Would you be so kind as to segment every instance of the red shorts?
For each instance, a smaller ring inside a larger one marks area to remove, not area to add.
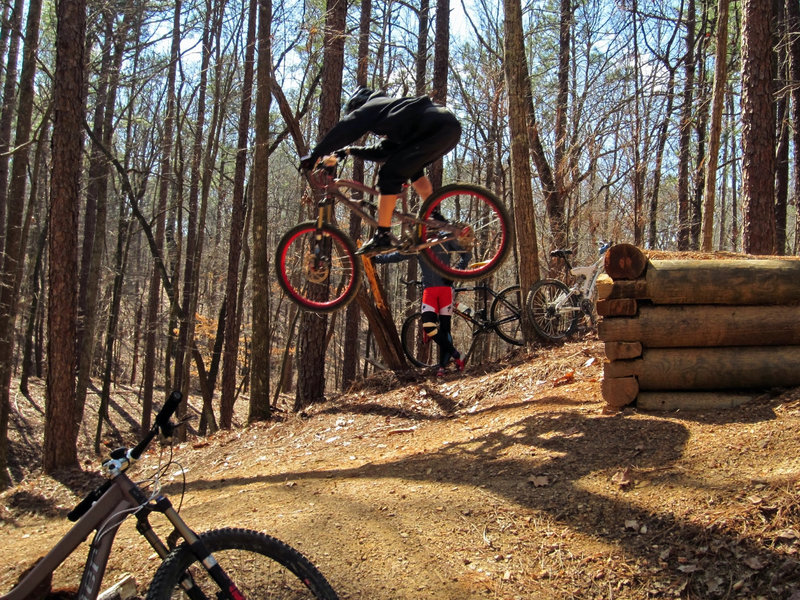
[[[434,312],[440,315],[451,316],[453,312],[453,291],[451,286],[438,286],[423,289],[421,312]]]

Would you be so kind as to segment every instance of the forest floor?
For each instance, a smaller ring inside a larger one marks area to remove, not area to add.
[[[510,354],[501,364],[468,367],[467,372],[438,379],[427,373],[374,376],[347,394],[338,395],[300,415],[282,410],[272,422],[234,428],[204,439],[192,436],[175,449],[174,462],[161,484],[196,531],[228,525],[260,529],[301,550],[320,568],[343,599],[398,599],[729,598],[800,599],[800,389],[776,390],[738,408],[698,412],[647,413],[632,407],[607,415],[600,393],[604,352],[600,341],[586,340]],[[50,478],[35,470],[40,458],[43,387],[37,387],[30,400],[18,394],[11,402],[11,453],[17,485],[1,494],[0,539],[7,565],[0,575],[0,594],[70,526],[64,515],[92,485],[98,461],[86,451],[83,472]],[[142,594],[158,562],[129,520],[120,531],[106,579],[108,586],[126,573],[134,574]],[[117,389],[112,409],[116,433],[104,442],[110,447],[133,440],[139,407],[134,390]],[[86,552],[79,552],[56,572],[54,586],[76,585]],[[143,479],[153,473],[160,456],[156,448],[135,467]],[[93,426],[82,433],[83,449],[91,449]],[[246,399],[237,401],[240,422],[246,413]]]

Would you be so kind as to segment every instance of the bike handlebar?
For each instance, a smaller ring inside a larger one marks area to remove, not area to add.
[[[170,421],[182,399],[182,394],[178,391],[173,391],[170,395],[162,408],[155,417],[153,426],[138,444],[133,449],[121,448],[112,451],[110,459],[104,461],[103,465],[112,477],[127,469],[130,463],[138,459],[159,431],[167,438],[171,438],[175,425]],[[113,479],[108,479],[84,497],[66,517],[71,521],[77,521],[111,487]]]
[[[164,405],[155,418],[153,426],[146,436],[132,449],[128,452],[128,456],[134,460],[138,459],[158,432],[160,431],[164,437],[170,438],[174,429],[174,425],[170,421],[182,399],[182,394],[178,391],[173,391],[168,398]]]

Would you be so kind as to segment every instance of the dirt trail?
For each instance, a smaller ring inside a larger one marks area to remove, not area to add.
[[[469,368],[467,374],[439,380],[420,375],[404,383],[389,375],[367,381],[363,389],[334,399],[303,416],[284,413],[279,421],[219,433],[207,441],[192,440],[175,449],[175,461],[164,484],[174,503],[180,502],[181,480],[187,478],[181,513],[198,530],[226,525],[261,529],[302,550],[346,599],[597,598],[800,598],[800,390],[767,395],[747,407],[709,413],[644,414],[630,408],[617,415],[604,415],[600,387],[603,352],[599,342],[584,342],[512,357],[504,365]],[[86,486],[86,476],[71,476],[60,481],[34,474],[4,494],[0,539],[15,566],[0,575],[0,589],[7,591],[15,579],[69,525],[63,517]],[[129,571],[145,586],[157,564],[128,523],[122,528],[107,582]],[[35,411],[21,399],[13,423],[30,427],[26,444],[21,437],[14,444],[18,454],[35,453]],[[84,560],[82,555],[57,572],[56,586],[72,583]],[[155,453],[138,465],[144,478],[158,462]],[[119,401],[119,409],[135,415],[135,398]]]

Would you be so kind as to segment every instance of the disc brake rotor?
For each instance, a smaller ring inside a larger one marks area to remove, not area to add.
[[[304,264],[304,274],[306,279],[311,283],[320,284],[325,282],[328,278],[330,271],[330,265],[328,261],[322,259],[318,259],[313,252],[309,251],[306,254]]]

